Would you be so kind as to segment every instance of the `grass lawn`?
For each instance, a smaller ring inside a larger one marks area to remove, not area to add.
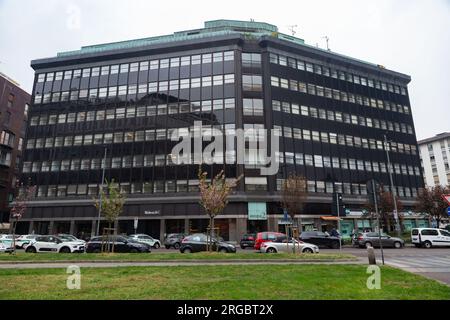
[[[206,252],[187,254],[182,254],[178,252],[162,253],[120,253],[98,254],[92,253],[86,254],[80,253],[67,254],[55,253],[39,253],[35,254],[20,252],[15,255],[5,254],[0,254],[0,262],[5,261],[29,262],[36,261],[97,261],[156,261],[179,260],[208,260],[253,259],[277,260],[280,259],[313,260],[339,260],[356,259],[353,255],[345,254],[289,254],[285,253],[269,254],[265,254],[254,252],[226,254],[228,253],[219,253],[215,252],[211,253]]]
[[[381,290],[369,290],[366,286],[367,276],[366,267],[361,265],[292,265],[255,266],[246,267],[240,266],[138,267],[98,268],[81,268],[81,290],[67,290],[66,285],[67,275],[65,269],[7,269],[0,271],[0,299],[450,299],[450,288],[437,282],[419,276],[386,266],[381,268]]]

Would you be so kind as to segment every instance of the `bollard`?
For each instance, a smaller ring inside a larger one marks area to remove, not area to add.
[[[374,251],[374,248],[371,246],[367,248],[368,258],[370,266],[371,265],[376,265],[376,259]]]

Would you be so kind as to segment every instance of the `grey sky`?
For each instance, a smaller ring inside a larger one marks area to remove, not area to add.
[[[330,38],[330,47],[333,51],[385,66],[390,69],[411,75],[412,79],[409,89],[418,140],[450,130],[450,41],[450,0],[391,0],[366,1],[356,0],[324,1],[320,0],[272,1],[201,1],[169,0],[165,1],[135,0],[124,1],[114,0],[0,0],[0,70],[19,82],[28,92],[32,89],[33,71],[29,65],[32,59],[54,56],[60,51],[74,50],[86,45],[125,40],[167,34],[182,30],[201,28],[206,20],[227,19],[263,21],[277,25],[281,32],[289,33],[288,25],[298,25],[296,36],[304,39],[309,44],[325,47],[325,41],[322,37],[326,35]]]

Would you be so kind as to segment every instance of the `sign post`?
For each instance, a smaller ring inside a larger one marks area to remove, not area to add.
[[[134,225],[135,235],[137,233],[138,223],[138,218],[134,218]]]
[[[371,202],[371,196],[373,196],[373,202],[376,214],[377,219],[378,233],[380,247],[382,259],[382,263],[384,266],[384,253],[382,244],[381,239],[381,231],[379,218],[378,205],[378,194],[380,186],[379,186],[378,182],[373,179],[367,183],[367,189],[369,197],[369,202]]]

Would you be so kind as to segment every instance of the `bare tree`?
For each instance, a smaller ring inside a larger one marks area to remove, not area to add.
[[[394,212],[395,208],[393,200],[393,196],[391,192],[382,190],[379,194],[379,200],[377,204],[382,225],[382,229],[388,230],[388,226],[395,225],[395,221]],[[375,212],[375,208],[373,204],[368,202],[364,205],[368,209],[368,213],[373,219]],[[403,205],[401,201],[396,196],[396,202],[397,208],[399,212],[403,209]],[[400,221],[400,223],[402,219],[402,217],[398,212]]]
[[[114,182],[113,178],[109,183],[107,180],[107,195],[103,187],[100,192],[100,199],[94,199],[94,205],[99,211],[101,207],[101,212],[108,222],[107,243],[107,248],[108,252],[114,252],[114,247],[115,239],[113,239],[112,244],[112,250],[110,245],[111,233],[112,230],[111,225],[115,223],[122,212],[125,200],[125,196],[120,192],[118,184]],[[113,236],[117,232],[114,228]],[[103,245],[102,250],[103,252]]]
[[[440,224],[441,219],[446,216],[446,210],[449,204],[441,197],[445,194],[450,194],[450,186],[445,187],[438,185],[429,188],[424,188],[420,190],[416,198],[416,210],[418,211],[427,213],[436,220],[438,229]]]
[[[28,206],[28,202],[33,198],[36,190],[36,186],[27,186],[24,190],[20,191],[18,195],[14,201],[12,207],[10,211],[10,218],[12,225],[12,229],[11,227],[13,238],[13,253],[15,254],[16,247],[15,234],[18,221],[22,218],[26,211]]]
[[[212,247],[209,243],[212,241],[214,234],[214,219],[217,215],[221,214],[228,203],[228,198],[231,193],[233,188],[235,188],[242,177],[242,175],[235,179],[227,181],[223,170],[218,173],[209,183],[207,180],[207,173],[202,171],[201,165],[198,172],[200,196],[200,204],[204,209],[210,220],[208,246],[209,251],[212,251]]]
[[[296,214],[300,214],[303,209],[305,203],[308,195],[307,186],[307,181],[303,176],[299,176],[295,174],[290,174],[288,178],[284,182],[282,186],[281,195],[281,199],[282,208],[286,211],[293,221],[296,215]],[[295,254],[295,240],[293,240],[293,251]]]

